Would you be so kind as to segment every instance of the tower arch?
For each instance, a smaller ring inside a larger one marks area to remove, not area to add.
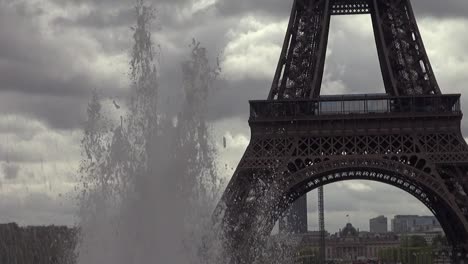
[[[263,245],[275,224],[287,209],[293,204],[295,200],[311,191],[323,186],[339,182],[355,180],[365,180],[378,182],[390,185],[408,193],[417,199],[429,209],[439,221],[451,245],[458,247],[464,244],[468,237],[465,215],[449,196],[437,186],[433,184],[432,175],[406,164],[388,159],[365,158],[348,156],[337,160],[327,161],[308,167],[287,176],[281,176],[282,183],[275,182],[267,187],[263,179],[272,178],[273,171],[243,171],[238,175],[255,175],[254,179],[259,179],[248,184],[238,181],[246,189],[247,184],[250,190],[236,197],[236,209],[230,210],[223,218],[226,233],[224,234],[231,239],[230,252],[246,263],[254,262],[255,256],[259,256]],[[238,230],[242,230],[242,235],[233,240]],[[229,188],[239,189],[236,185]],[[242,259],[247,256],[249,260]],[[235,212],[233,216],[229,214]]]

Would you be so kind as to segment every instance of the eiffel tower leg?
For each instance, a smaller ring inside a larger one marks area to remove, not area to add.
[[[307,98],[316,97],[320,94],[320,90],[324,68],[330,23],[331,5],[331,0],[295,0],[293,6],[290,20],[283,47],[269,96],[269,100],[276,99]]]
[[[273,226],[287,207],[277,208],[280,198],[279,189],[273,181],[274,172],[270,168],[266,167],[261,169],[246,169],[238,168],[224,195],[220,204],[217,209],[217,216],[222,223],[222,229],[227,258],[232,263],[254,263],[255,259],[259,256],[265,244],[265,239],[270,233]],[[287,206],[292,205],[289,202]]]
[[[385,87],[388,94],[398,96],[420,94],[441,94],[441,93],[426,52],[416,21],[411,4],[410,0],[371,0],[371,14],[379,58]]]

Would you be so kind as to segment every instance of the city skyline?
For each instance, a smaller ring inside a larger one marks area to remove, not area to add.
[[[436,219],[434,215],[430,214],[431,215],[415,215],[413,214],[409,215],[395,214],[390,217],[385,215],[376,215],[375,217],[369,218],[367,220],[367,229],[366,227],[362,228],[356,227],[355,223],[351,220],[346,220],[342,222],[342,226],[337,229],[338,230],[327,229],[326,227],[326,231],[331,234],[334,234],[338,232],[349,223],[353,225],[355,227],[360,231],[368,232],[372,233],[370,229],[370,220],[378,218],[384,216],[387,220],[387,229],[386,233],[396,232],[392,229],[394,229],[392,225],[393,220],[397,217],[407,217],[407,216],[419,218],[432,218]],[[414,230],[412,231],[407,231],[407,233],[417,233],[420,231],[422,232],[423,230]],[[309,225],[309,227],[308,231],[311,232],[318,231],[318,229],[311,229],[311,225]],[[437,224],[433,227],[437,227],[441,228],[439,223],[437,221]],[[344,219],[352,219],[345,216]],[[434,231],[432,230],[424,230],[426,231]],[[339,224],[336,225],[339,226]]]

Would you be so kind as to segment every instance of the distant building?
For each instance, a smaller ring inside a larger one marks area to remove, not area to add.
[[[388,219],[384,216],[379,216],[375,218],[369,220],[370,229],[370,233],[387,233],[388,231]]]
[[[398,248],[400,245],[400,240],[398,236],[392,233],[373,234],[369,232],[361,232],[357,229],[353,227],[349,222],[342,230],[332,235],[326,233],[326,257],[327,261],[345,262],[360,260],[377,260],[381,250],[386,250],[392,248]],[[320,236],[318,231],[310,231],[304,234],[289,235],[280,234],[272,236],[269,241],[271,253],[283,251],[286,248],[296,248],[299,253],[295,255],[299,263],[308,263],[318,256],[319,248],[319,240]],[[275,248],[271,245],[282,245]],[[278,261],[278,259],[273,260]]]
[[[354,228],[351,223],[347,223],[345,227],[337,233],[329,237],[327,241],[327,247],[326,252],[328,260],[334,260],[338,261],[345,260],[366,260],[364,259],[376,260],[380,251],[391,248],[396,248],[400,246],[400,239],[394,234],[390,233],[374,234],[367,232],[360,232],[359,229]]]
[[[392,231],[399,234],[404,233],[410,233],[425,232],[437,230],[441,230],[441,226],[437,219],[433,216],[429,216],[407,215],[397,215],[392,221]]]

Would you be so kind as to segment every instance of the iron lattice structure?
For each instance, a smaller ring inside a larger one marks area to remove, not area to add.
[[[249,122],[251,129],[251,141],[214,214],[221,219],[226,251],[232,263],[253,263],[261,256],[262,244],[270,233],[275,223],[295,200],[312,190],[334,182],[358,179],[382,182],[399,188],[413,195],[429,208],[439,220],[457,255],[466,254],[468,249],[468,147],[461,133],[460,94],[441,94],[424,47],[409,0],[295,0],[278,66],[268,100],[250,102],[251,111]],[[344,15],[348,14],[367,14],[371,15],[386,94],[320,96],[320,91],[331,15]]]
[[[326,243],[325,238],[326,238],[324,209],[324,188],[325,187],[321,186],[318,189],[318,201],[319,223],[319,230],[320,234],[319,241],[319,264],[325,264],[326,260]]]

